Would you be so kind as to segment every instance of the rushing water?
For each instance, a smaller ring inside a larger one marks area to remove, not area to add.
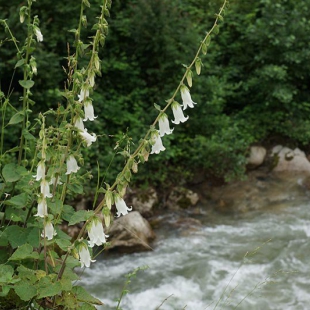
[[[137,277],[133,278],[129,288],[130,292],[122,301],[121,306],[123,310],[154,310],[164,302],[160,309],[165,310],[175,310],[232,309],[293,310],[310,309],[310,202],[304,199],[299,201],[293,200],[280,208],[251,212],[241,215],[223,215],[210,212],[196,217],[203,225],[189,230],[170,228],[181,214],[168,218],[164,229],[157,231],[158,238],[154,245],[154,251],[120,256],[104,256],[89,269],[84,271],[82,284],[106,305],[99,309],[109,310],[117,308],[115,300],[119,297],[125,280],[125,274],[140,266],[148,265],[149,269],[138,272]]]

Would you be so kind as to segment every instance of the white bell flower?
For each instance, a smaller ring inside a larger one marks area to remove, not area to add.
[[[152,145],[152,149],[150,154],[159,154],[160,152],[165,150],[165,148],[162,143],[161,137],[160,136],[159,131],[156,131],[152,133],[152,141],[155,143]]]
[[[42,232],[41,237],[45,237],[49,240],[52,240],[55,235],[57,235],[56,231],[55,231],[53,226],[51,222],[48,221],[45,225],[44,227],[44,231]]]
[[[192,101],[190,93],[188,88],[184,85],[182,85],[180,90],[183,103],[183,109],[184,111],[187,107],[188,105],[190,108],[194,108],[194,104],[196,104],[196,103]]]
[[[96,117],[94,115],[94,109],[91,101],[88,101],[84,103],[84,109],[85,117],[83,121],[88,121],[86,120],[94,121]]]
[[[172,133],[173,131],[173,129],[170,129],[169,122],[167,115],[164,113],[160,116],[159,121],[159,128],[160,136],[162,137],[166,134],[168,135]]]
[[[172,119],[172,123],[177,124],[183,123],[188,120],[189,116],[185,117],[182,110],[181,106],[178,102],[174,101],[172,104],[172,111],[174,115],[175,120],[173,121]]]
[[[76,119],[75,124],[74,126],[78,128],[79,130],[83,131],[85,130],[83,121],[84,120],[80,117]]]
[[[94,247],[95,243],[98,247],[99,246],[103,244],[106,243],[106,237],[108,237],[108,235],[105,235],[102,223],[98,217],[95,217],[88,227],[88,235],[90,240],[88,242],[90,247]]]
[[[37,42],[42,42],[43,40],[43,36],[39,28],[36,28],[35,31],[36,39],[37,37]]]
[[[81,168],[78,165],[76,160],[74,156],[72,155],[70,155],[67,159],[67,163],[66,161],[67,166],[67,170],[66,175],[68,175],[72,173],[77,173],[77,171]]]
[[[47,208],[47,203],[45,197],[41,198],[40,198],[38,202],[37,214],[34,215],[37,216],[44,218],[42,217],[44,217],[48,215]]]
[[[36,181],[38,181],[45,178],[45,163],[44,161],[40,161],[38,164],[37,169],[37,173],[34,177],[36,178]]]
[[[80,94],[78,96],[78,101],[81,102],[82,102],[89,97],[89,90],[86,88],[82,87],[80,91]]]
[[[51,198],[53,196],[50,192],[50,190],[49,183],[44,179],[43,178],[40,184],[41,193],[44,199],[46,197]]]
[[[91,258],[88,247],[84,244],[81,244],[80,243],[78,252],[81,265],[81,268],[86,267],[90,267],[90,263],[93,262],[97,261],[95,260],[91,260]]]
[[[118,218],[121,214],[124,215],[128,214],[129,213],[127,212],[132,210],[132,207],[128,208],[125,202],[122,198],[118,197],[117,197],[115,201],[115,203],[117,210],[117,216]]]
[[[86,142],[87,147],[89,147],[92,143],[96,141],[97,138],[95,133],[91,134],[88,133],[86,128],[85,130],[79,133],[84,141]]]

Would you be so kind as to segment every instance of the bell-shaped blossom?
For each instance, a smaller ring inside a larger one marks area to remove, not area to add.
[[[77,171],[81,168],[78,165],[76,160],[74,156],[72,155],[70,155],[67,159],[67,170],[66,175],[68,175],[72,173],[77,173]]]
[[[172,123],[177,124],[183,123],[188,120],[189,116],[185,117],[182,110],[181,106],[178,102],[174,101],[172,104],[172,109],[174,116],[175,120],[172,120]]]
[[[97,217],[95,217],[88,227],[88,235],[90,240],[88,242],[90,247],[94,247],[95,243],[98,246],[102,245],[102,244],[106,243],[106,237],[108,237],[108,235],[105,235],[104,232],[103,226],[101,220]]]
[[[45,178],[45,163],[44,161],[40,161],[38,164],[37,169],[37,173],[34,177],[36,178],[36,181],[38,181]]]
[[[98,118],[94,116],[94,109],[91,101],[86,101],[88,102],[85,102],[84,106],[84,110],[85,116],[84,121],[91,120],[89,121],[94,121],[95,118]]]
[[[36,39],[37,37],[37,42],[42,42],[43,40],[43,36],[39,28],[36,28],[35,31]]]
[[[51,198],[53,196],[50,192],[50,189],[49,182],[48,182],[44,179],[43,178],[40,184],[41,193],[44,198],[46,197]]]
[[[184,85],[182,85],[181,88],[181,95],[183,103],[183,110],[184,110],[189,106],[190,108],[194,108],[194,104],[196,104],[196,103],[192,101],[190,93],[188,88]]]
[[[152,133],[152,141],[154,144],[152,145],[152,149],[150,154],[159,154],[160,152],[165,150],[165,148],[162,143],[162,141],[160,135],[158,131],[156,131]]]
[[[80,134],[82,138],[86,143],[87,147],[89,147],[92,143],[96,141],[97,138],[95,133],[91,134],[88,133],[86,128],[83,132],[80,132]]]
[[[78,101],[81,102],[82,102],[89,97],[89,90],[86,88],[82,87],[80,91],[80,94],[78,96]]]
[[[83,121],[84,120],[80,117],[76,119],[75,124],[75,128],[76,126],[79,130],[83,131],[85,130]]]
[[[44,217],[48,215],[47,208],[47,203],[45,197],[41,198],[40,198],[38,202],[37,214],[34,215],[37,216],[44,218],[42,217]]]
[[[88,247],[84,244],[80,244],[79,246],[78,255],[79,253],[79,258],[81,265],[82,269],[85,265],[85,267],[90,267],[90,263],[93,262],[97,261],[96,260],[92,260],[90,255]]]
[[[132,210],[132,207],[128,208],[125,202],[122,198],[118,197],[115,199],[115,203],[117,210],[117,217],[121,216],[119,215],[125,215],[129,213],[127,212]]]
[[[159,128],[160,136],[162,137],[166,134],[168,135],[172,133],[173,131],[173,129],[170,129],[169,121],[167,115],[164,113],[160,116],[159,121]]]
[[[49,220],[46,224],[45,222],[44,229],[43,233],[42,231],[41,237],[46,238],[49,240],[52,240],[55,235],[57,234],[51,222]]]

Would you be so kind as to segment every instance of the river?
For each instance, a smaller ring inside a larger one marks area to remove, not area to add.
[[[121,306],[123,310],[155,310],[162,304],[159,309],[166,310],[240,309],[245,310],[305,310],[310,308],[310,200],[305,197],[295,197],[279,205],[258,211],[250,211],[245,213],[223,214],[212,211],[202,211],[200,215],[177,213],[166,217],[162,228],[156,231],[157,239],[153,246],[154,250],[150,252],[121,255],[103,255],[88,269],[84,271],[81,283],[95,296],[104,302],[105,305],[97,309],[111,310],[116,308],[116,300],[121,293],[126,274],[138,267],[148,265],[148,269],[137,273],[130,283],[129,293],[122,301]],[[175,227],[175,222],[187,216],[201,220],[201,224],[194,228]]]

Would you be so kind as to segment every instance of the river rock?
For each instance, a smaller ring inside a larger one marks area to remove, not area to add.
[[[158,198],[157,193],[154,188],[149,188],[145,190],[140,190],[135,192],[131,194],[132,198],[132,205],[134,206],[134,210],[139,212],[143,216],[148,218],[148,217],[152,216],[153,212],[152,210],[153,210],[154,205],[158,202]]]
[[[130,253],[135,252],[146,251],[153,250],[149,244],[151,241],[155,239],[155,234],[147,220],[142,217],[140,213],[136,211],[132,211],[132,212],[115,220],[109,229],[106,234],[110,235],[108,239],[111,244],[108,248],[108,250],[116,250],[120,252]]]
[[[273,170],[273,171],[277,172],[288,171],[299,171],[303,172],[308,173],[310,174],[310,163],[306,156],[304,152],[297,148],[293,150],[287,147],[284,147],[280,145],[276,145],[272,150],[271,154],[275,159],[274,161],[276,165],[275,166]]]
[[[261,146],[251,146],[249,156],[247,159],[247,164],[251,166],[252,167],[257,167],[261,165],[263,163],[267,152],[265,148]]]
[[[175,187],[171,192],[167,200],[166,205],[168,209],[175,210],[182,209],[190,207],[195,206],[199,200],[199,195],[191,190],[190,190],[183,187]]]

